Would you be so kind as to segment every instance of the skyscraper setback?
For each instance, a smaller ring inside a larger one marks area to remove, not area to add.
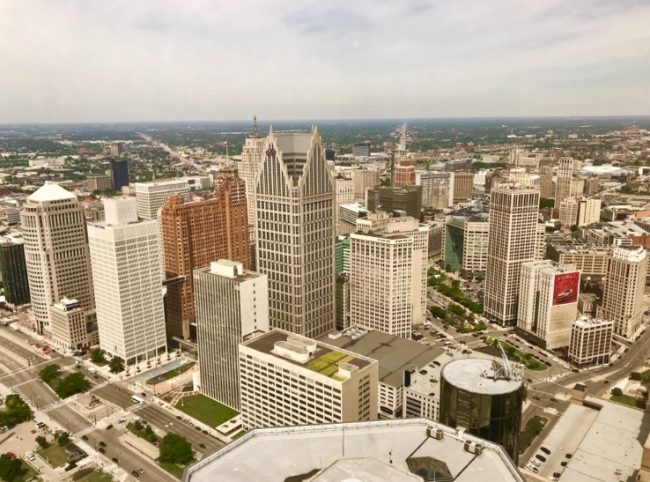
[[[513,324],[517,317],[517,305],[521,264],[535,259],[537,232],[537,221],[539,206],[539,190],[512,183],[499,185],[491,190],[488,244],[488,259],[486,275],[484,308],[486,316],[503,325]]]
[[[195,313],[192,274],[193,270],[206,267],[210,262],[222,259],[241,262],[247,270],[250,262],[250,249],[245,187],[245,183],[238,175],[237,169],[229,167],[221,170],[215,183],[214,198],[209,200],[186,203],[182,195],[171,196],[165,199],[160,215],[161,228],[163,244],[165,273],[166,279],[176,279],[168,284],[166,306],[167,330],[169,335],[187,339],[191,338],[190,326],[195,320]]]
[[[264,145],[264,158],[256,188],[256,239],[257,271],[268,275],[269,282],[269,306],[271,326],[314,338],[327,333],[335,327],[335,233],[334,218],[335,194],[333,178],[326,161],[322,142],[315,127],[309,134],[269,132]]]
[[[42,333],[49,326],[50,314],[50,307],[65,297],[77,299],[83,309],[90,310],[94,309],[93,287],[85,219],[83,209],[76,196],[53,182],[48,182],[28,197],[21,213],[21,223],[23,230],[26,265],[33,311],[38,331]]]

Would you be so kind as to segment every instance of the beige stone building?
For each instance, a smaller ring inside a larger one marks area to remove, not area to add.
[[[52,339],[54,345],[59,352],[66,353],[90,346],[95,337],[93,333],[89,334],[88,327],[89,323],[87,311],[83,308],[77,300],[64,298],[60,302],[51,306],[50,311]],[[91,331],[96,331],[96,324],[91,324],[95,329]]]
[[[569,361],[578,367],[582,367],[609,363],[612,350],[612,338],[614,326],[614,322],[606,320],[582,316],[572,323],[571,337],[568,353]]]

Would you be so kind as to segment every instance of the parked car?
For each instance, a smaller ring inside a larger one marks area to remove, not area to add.
[[[551,454],[551,451],[547,448],[543,446],[539,448],[541,449],[540,450],[546,454],[549,455]]]
[[[536,454],[535,457],[536,458],[542,462],[546,462],[546,458],[542,455],[540,454]]]

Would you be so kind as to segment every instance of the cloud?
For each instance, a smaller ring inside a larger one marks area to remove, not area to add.
[[[342,0],[265,1],[159,0],[89,2],[80,0],[24,0],[0,2],[0,122],[48,121],[181,120],[244,119],[255,113],[266,118],[328,118],[610,114],[650,114],[648,79],[650,75],[650,3],[636,0],[618,1],[592,0],[529,2],[510,0],[444,2],[440,1]]]

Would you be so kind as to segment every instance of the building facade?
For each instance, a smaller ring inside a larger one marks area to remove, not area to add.
[[[94,326],[92,331],[96,331],[96,324],[89,322],[87,313],[77,300],[72,300],[65,298],[50,307],[52,342],[59,352],[66,353],[92,345],[89,336],[89,325]]]
[[[241,414],[243,427],[248,430],[258,427],[265,427],[372,420],[377,419],[377,398],[378,366],[376,361],[335,347],[281,330],[276,329],[240,345],[239,354],[241,389]]]
[[[97,319],[101,348],[112,355],[120,357],[128,364],[155,357],[166,348],[166,339],[161,270],[161,256],[158,221],[154,220],[138,221],[136,201],[132,198],[112,198],[104,200],[106,222],[88,224],[88,232],[96,301]]]
[[[368,169],[356,169],[352,171],[352,178],[354,182],[354,197],[355,201],[365,201],[366,197],[366,192],[368,189],[376,187],[380,182],[380,178],[379,171]]]
[[[573,197],[569,197],[560,202],[559,207],[559,221],[563,227],[568,228],[577,224],[578,212],[578,207],[579,205],[577,199]]]
[[[560,207],[562,201],[571,196],[571,188],[574,162],[572,158],[564,157],[559,159],[557,170],[555,198],[555,207]]]
[[[332,330],[335,325],[335,193],[333,178],[324,156],[322,142],[315,127],[310,134],[275,134],[271,129],[264,145],[264,159],[257,183],[256,200],[256,251],[258,271],[267,275],[269,282],[269,308],[271,325],[306,336],[316,337]]]
[[[484,308],[487,317],[503,325],[510,325],[516,321],[519,284],[522,263],[535,260],[537,232],[537,221],[539,205],[539,190],[512,184],[502,184],[491,190],[490,198],[490,210],[488,244],[488,260],[486,272]]]
[[[2,237],[0,240],[0,277],[2,280],[6,302],[14,307],[29,303],[30,299],[29,285],[25,257],[25,250],[22,237],[18,238],[10,237]]]
[[[366,219],[358,222],[359,232],[350,235],[350,324],[401,336],[410,339],[413,324],[422,323],[426,318],[426,272],[428,260],[428,226],[410,217],[389,218],[386,213],[378,212]]]
[[[425,171],[420,176],[420,184],[422,187],[422,207],[427,207],[435,209],[444,209],[453,205],[453,192],[452,173],[447,172]]]
[[[239,173],[245,184],[245,189],[247,205],[248,226],[255,227],[255,195],[256,189],[255,182],[262,165],[263,155],[263,146],[265,139],[260,137],[255,120],[253,128],[249,136],[248,136],[242,149],[241,160],[239,164]]]
[[[608,259],[600,317],[614,322],[614,332],[618,335],[628,338],[632,337],[640,327],[642,321],[643,305],[643,299],[648,268],[648,260],[647,251],[642,247],[634,247],[626,248],[622,247],[613,249]]]
[[[122,187],[128,186],[129,184],[128,162],[126,160],[116,159],[111,159],[110,164],[110,170],[112,181],[112,186],[115,191],[121,191]]]
[[[187,339],[193,338],[191,327],[195,320],[195,313],[192,270],[207,267],[212,260],[225,259],[242,263],[246,270],[250,267],[250,247],[245,183],[238,175],[237,170],[232,168],[223,168],[219,173],[214,189],[214,198],[202,201],[186,203],[181,195],[169,196],[164,202],[160,215],[165,275],[166,279],[175,280],[167,285],[166,310],[167,330],[169,335]]]
[[[550,260],[524,262],[521,267],[521,273],[519,291],[517,330],[520,334],[546,349],[551,350],[567,347],[570,343],[572,322],[577,318],[577,310],[580,285],[580,272],[576,270],[574,266],[561,266]]]
[[[370,212],[374,212],[380,209],[386,212],[403,211],[406,215],[419,220],[422,205],[421,186],[387,187],[380,186],[373,188],[367,190],[366,207]]]
[[[50,320],[50,307],[65,297],[78,300],[83,308],[89,311],[94,310],[93,281],[91,272],[86,225],[83,209],[76,196],[55,183],[48,182],[28,197],[21,213],[21,224],[23,232],[25,257],[33,313],[38,331],[47,331]]]
[[[445,240],[444,267],[450,266],[453,271],[462,270],[477,273],[487,271],[489,228],[489,223],[486,216],[481,217],[447,216],[445,227]]]
[[[612,351],[612,338],[614,327],[614,322],[612,321],[581,316],[573,322],[572,326],[571,337],[568,353],[569,361],[577,367],[583,367],[595,365],[609,364]]]
[[[454,202],[471,199],[473,191],[473,186],[474,174],[470,171],[457,171],[453,173],[453,200]]]
[[[200,391],[207,396],[240,411],[239,370],[239,344],[269,330],[268,305],[268,283],[265,275],[245,270],[242,263],[225,260],[219,260],[208,267],[195,270],[193,275],[195,288],[198,360],[200,368]]]
[[[583,198],[578,201],[578,213],[577,226],[581,227],[596,223],[600,221],[600,214],[602,203],[602,199],[588,198]]]
[[[137,203],[137,214],[142,219],[157,219],[158,210],[162,207],[165,198],[177,194],[182,195],[187,202],[189,198],[190,187],[187,179],[174,179],[144,183],[135,183],[135,192]]]

